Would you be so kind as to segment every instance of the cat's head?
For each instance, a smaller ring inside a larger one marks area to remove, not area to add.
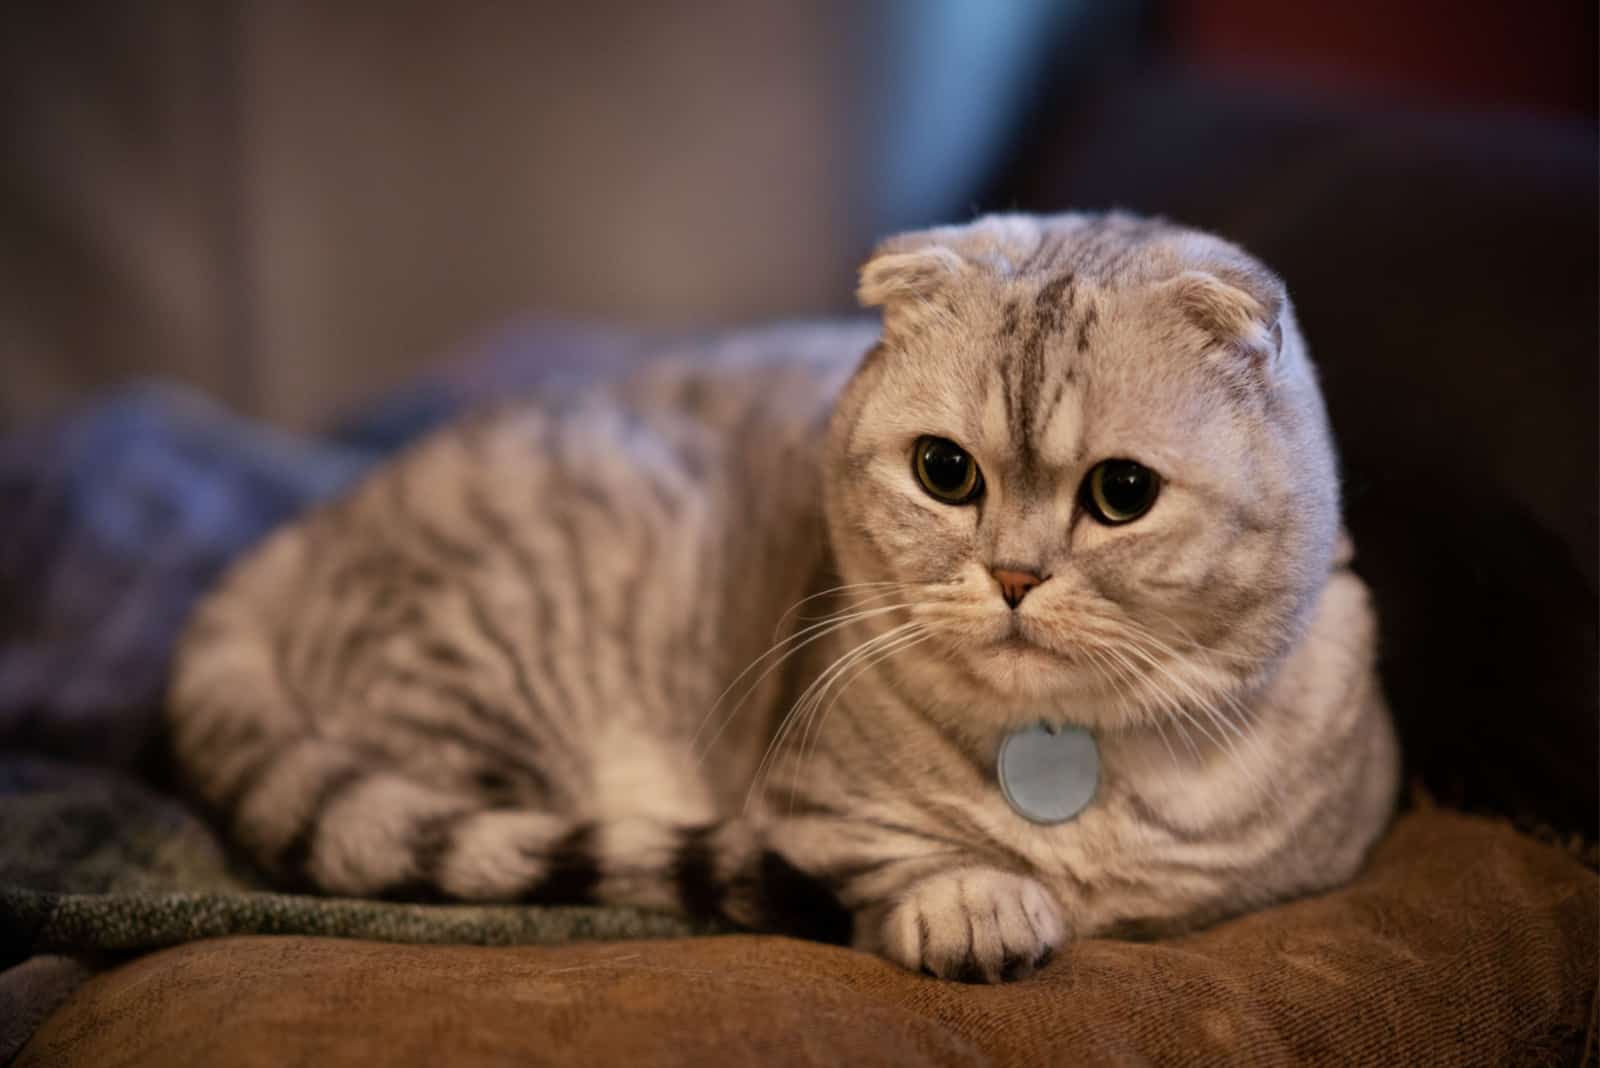
[[[1260,264],[1225,241],[1166,223],[1123,215],[995,218],[892,238],[862,268],[860,298],[883,309],[884,334],[844,390],[829,431],[826,505],[831,542],[843,583],[864,583],[855,592],[862,610],[912,605],[870,617],[879,636],[901,629],[881,646],[890,669],[928,702],[997,726],[1048,714],[1098,727],[1160,719],[1178,704],[1216,703],[1256,683],[1300,635],[1328,571],[1339,524],[1335,463],[1315,377],[1280,281]]]

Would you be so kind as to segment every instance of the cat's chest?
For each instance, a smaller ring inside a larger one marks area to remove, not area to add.
[[[956,835],[1065,890],[1079,890],[1111,873],[1139,868],[1179,843],[1172,830],[1184,817],[1169,818],[1172,800],[1192,793],[1197,805],[1209,804],[1219,791],[1203,771],[1169,765],[1154,769],[1114,747],[1098,747],[1092,768],[1068,747],[1029,755],[1052,766],[1054,781],[1035,785],[1030,793],[1010,783],[1002,744],[988,758],[975,762],[961,788],[928,789],[921,801],[925,816],[943,834]],[[1206,836],[1198,825],[1179,836],[1195,847]],[[1196,775],[1192,782],[1185,782],[1186,770]]]
[[[1280,843],[1281,812],[1226,753],[1201,753],[1201,760],[1146,759],[1136,746],[1124,750],[1114,744],[1101,749],[1101,775],[1092,799],[1071,817],[1051,824],[1032,819],[1008,798],[997,773],[968,804],[973,827],[1013,857],[1062,899],[1075,902],[1085,914],[1120,915],[1124,908],[1135,912],[1181,885],[1192,890],[1218,885],[1245,858],[1266,853]]]
[[[1083,799],[1083,784],[1074,780],[1079,769],[1065,769],[1059,793],[1036,791],[1024,799],[1006,783],[999,754],[958,786],[920,790],[915,805],[930,834],[957,839],[979,854],[987,854],[1006,868],[1022,869],[1049,882],[1077,882],[1087,872],[1102,869],[1108,859],[1127,849],[1125,800],[1102,783],[1094,784]]]

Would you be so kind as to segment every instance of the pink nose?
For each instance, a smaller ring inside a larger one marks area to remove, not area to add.
[[[991,573],[1000,586],[1003,598],[1011,608],[1017,607],[1029,591],[1041,583],[1043,579],[1036,572],[1004,568],[994,568]]]

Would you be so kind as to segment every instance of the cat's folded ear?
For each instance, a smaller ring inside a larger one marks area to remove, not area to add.
[[[1274,275],[1247,264],[1224,263],[1185,271],[1165,284],[1181,315],[1210,338],[1213,345],[1220,350],[1243,354],[1268,364],[1278,356],[1283,342],[1282,317],[1286,303],[1284,287]]]
[[[881,243],[861,270],[857,295],[863,306],[892,308],[897,304],[926,303],[968,271],[982,269],[1001,274],[1009,273],[1014,257],[1038,245],[1040,225],[1036,219],[1019,215],[991,215],[962,226],[940,227],[898,235]]]
[[[900,238],[883,243],[861,270],[857,295],[862,305],[868,307],[884,306],[899,300],[925,300],[965,268],[967,264],[957,252],[941,244],[927,243],[905,248],[908,239]]]
[[[883,243],[861,270],[857,294],[864,307],[882,307],[885,336],[906,336],[953,323],[949,302],[940,294],[970,267],[968,262],[955,250],[934,237],[936,231],[901,236]]]

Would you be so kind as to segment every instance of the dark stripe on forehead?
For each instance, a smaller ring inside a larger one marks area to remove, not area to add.
[[[1058,377],[1055,387],[1049,402],[1042,411],[1039,421],[1041,427],[1049,426],[1061,404],[1067,385],[1073,382],[1075,378],[1075,372],[1069,367],[1063,374]]]
[[[1086,352],[1089,342],[1089,334],[1098,321],[1098,309],[1091,305],[1086,311],[1080,320],[1077,331],[1076,340],[1076,349],[1079,354]]]
[[[1062,331],[1075,300],[1075,273],[1069,270],[1050,279],[1041,286],[1034,299],[1029,332],[1014,359],[1006,362],[1008,370],[1013,363],[1020,365],[1008,386],[1015,391],[1015,401],[1008,404],[1008,428],[1019,459],[1019,476],[1025,487],[1037,483],[1039,462],[1034,440],[1037,430],[1037,417],[1045,370],[1044,353],[1047,338]]]
[[[1071,309],[1074,300],[1073,285],[1075,278],[1074,272],[1069,270],[1051,279],[1041,286],[1035,298],[1034,307],[1036,323],[1042,330],[1055,331],[1060,329],[1066,315]]]
[[[1014,373],[1015,353],[1010,357],[1002,360],[999,367],[1001,393],[1004,406],[1004,416],[1008,431],[1014,434],[1016,422],[1016,386]]]
[[[1017,300],[1009,300],[1004,307],[998,335],[1001,339],[1010,339],[1016,336],[1020,328],[1020,306]]]

